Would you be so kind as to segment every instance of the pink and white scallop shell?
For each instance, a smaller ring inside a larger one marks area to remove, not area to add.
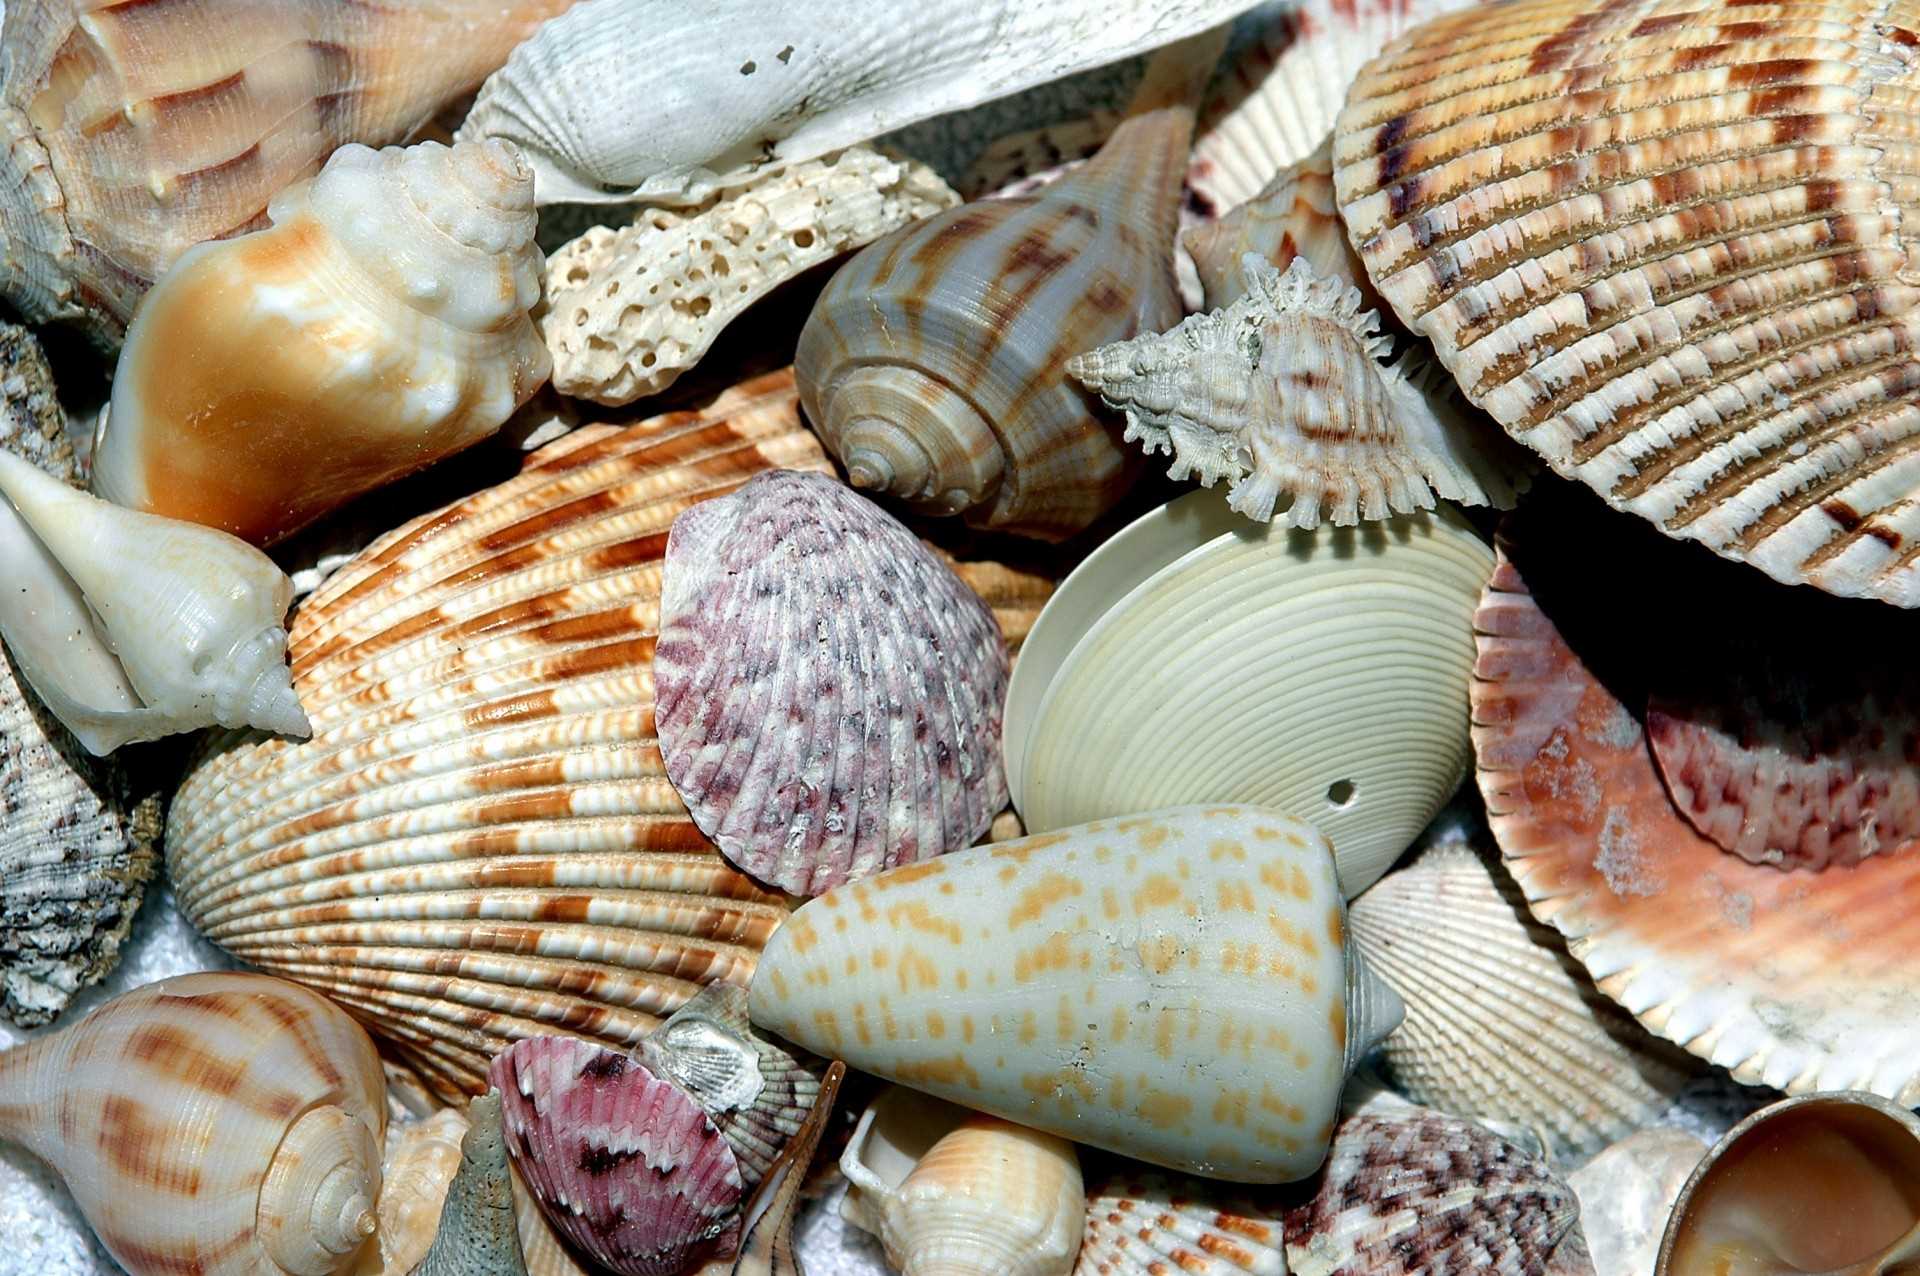
[[[494,1060],[488,1079],[502,1095],[502,1129],[511,1159],[554,1230],[585,1255],[619,1276],[678,1276],[706,1260],[731,1254],[738,1247],[742,1180],[734,1154],[718,1128],[694,1100],[672,1082],[656,1077],[632,1057],[574,1038],[546,1036],[520,1040]]]
[[[692,507],[676,519],[668,542],[655,666],[657,731],[667,774],[702,829],[740,869],[787,891],[815,896],[845,881],[971,845],[1008,800],[1001,750],[1001,717],[1010,666],[1005,643],[987,605],[896,520],[855,491],[821,475],[779,471],[758,475],[735,494]]]

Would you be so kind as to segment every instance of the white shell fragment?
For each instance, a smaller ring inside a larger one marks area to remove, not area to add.
[[[1688,1179],[1707,1153],[1706,1144],[1689,1132],[1668,1127],[1641,1130],[1605,1149],[1566,1179],[1580,1200],[1582,1228],[1588,1242],[1596,1271],[1605,1276],[1651,1276],[1670,1213]]]
[[[807,269],[957,203],[959,198],[929,169],[915,161],[856,146],[789,166],[688,209],[646,208],[622,228],[594,227],[549,257],[542,333],[553,358],[553,385],[564,394],[616,405],[664,390],[703,357],[724,328],[761,297]]]
[[[1024,1125],[1163,1166],[1238,1181],[1273,1183],[1305,1177],[1320,1164],[1351,1064],[1400,1021],[1398,999],[1363,967],[1347,943],[1342,901],[1327,840],[1307,824],[1254,806],[1182,807],[963,851],[843,886],[802,906],[770,940],[749,991],[755,1023],[865,1071]]]
[[[0,592],[0,635],[27,682],[89,750],[102,756],[123,745],[216,724],[304,736],[311,730],[292,687],[283,622],[291,600],[291,582],[265,555],[231,536],[202,526],[120,508],[66,486],[20,458],[0,450],[0,578],[21,587]]]
[[[827,9],[754,0],[717,0],[691,7],[682,0],[585,0],[524,43],[483,87],[459,137],[502,137],[520,144],[535,167],[539,201],[613,202],[633,198],[659,202],[695,202],[768,168],[814,158],[904,126],[1123,58],[1221,24],[1252,5],[1252,0],[1126,0],[1118,6],[1090,7],[1078,0],[987,0],[926,8],[905,21],[896,0],[843,0]]]
[[[1382,1048],[1387,1078],[1414,1101],[1464,1116],[1500,1119],[1540,1132],[1555,1157],[1583,1156],[1657,1119],[1692,1072],[1684,1055],[1655,1038],[1590,983],[1556,931],[1533,920],[1512,880],[1463,841],[1435,845],[1409,866],[1389,874],[1350,906],[1350,926],[1372,969],[1402,996],[1407,1020]]]
[[[696,505],[676,519],[668,542],[654,667],[658,732],[667,772],[701,828],[744,871],[793,893],[818,894],[844,881],[969,845],[981,836],[1008,800],[1000,751],[1000,723],[1009,665],[1003,640],[987,606],[900,523],[867,499],[825,475],[778,471],[751,479],[737,494]]]
[[[1230,478],[1230,506],[1258,522],[1272,519],[1278,506],[1289,524],[1311,530],[1325,517],[1339,526],[1432,508],[1436,495],[1465,504],[1511,505],[1515,493],[1498,467],[1479,456],[1468,421],[1435,410],[1401,366],[1382,363],[1391,348],[1373,312],[1360,313],[1360,292],[1336,279],[1318,278],[1305,258],[1296,257],[1284,273],[1251,252],[1241,259],[1247,294],[1223,310],[1190,317],[1168,332],[1132,338],[1072,359],[1067,371],[1127,415],[1126,439],[1172,455],[1171,478],[1197,477],[1204,487]]]

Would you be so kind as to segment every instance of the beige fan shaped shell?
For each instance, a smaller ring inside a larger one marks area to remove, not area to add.
[[[1339,120],[1334,152],[1337,190],[1350,235],[1379,291],[1405,323],[1430,339],[1469,397],[1553,466],[1676,537],[1698,541],[1781,581],[1920,606],[1920,358],[1916,358],[1915,229],[1920,223],[1920,16],[1909,6],[1837,1],[1762,7],[1696,0],[1526,0],[1465,9],[1406,35],[1363,71]]]

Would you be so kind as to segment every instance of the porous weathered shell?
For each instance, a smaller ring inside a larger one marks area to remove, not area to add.
[[[1693,671],[1695,676],[1657,688],[1650,696],[1645,722],[1649,745],[1677,809],[1697,830],[1720,846],[1754,863],[1815,870],[1908,850],[1920,834],[1920,682],[1906,663],[1810,662],[1799,653],[1773,651],[1773,635],[1731,644]]]
[[[1866,1093],[1828,1093],[1783,1100],[1735,1125],[1694,1172],[1671,1213],[1655,1267],[1656,1276],[1819,1276],[1872,1276],[1910,1271],[1920,1256],[1920,1206],[1914,1187],[1920,1180],[1920,1121],[1907,1109]]]
[[[483,88],[459,136],[499,136],[522,145],[537,169],[540,201],[610,202],[636,198],[665,203],[693,202],[773,167],[814,158],[932,116],[948,113],[1115,60],[1224,23],[1252,0],[1132,0],[1096,11],[1073,0],[988,0],[924,12],[905,25],[892,0],[847,0],[830,11],[814,11],[758,0],[725,0],[693,10],[673,0],[588,0],[523,44]]]
[[[694,209],[642,208],[628,226],[593,228],[552,255],[547,264],[546,312],[540,329],[553,357],[553,383],[562,393],[617,405],[664,390],[704,356],[721,331],[757,300],[803,271],[957,203],[959,198],[929,169],[915,161],[857,146],[764,175],[750,185],[721,192]]]
[[[967,1115],[928,1148],[898,1182],[876,1176],[857,1155],[860,1132],[841,1160],[843,1170],[864,1199],[864,1209],[848,1219],[877,1229],[890,1263],[904,1276],[1069,1276],[1079,1251],[1088,1206],[1074,1145],[1063,1139],[976,1113]]]
[[[1490,549],[1457,513],[1445,510],[1345,530],[1324,526],[1312,532],[1245,522],[1216,494],[1202,491],[1163,506],[1107,541],[1063,583],[1036,624],[1009,689],[1004,738],[1010,788],[1029,832],[1040,833],[1089,820],[1191,802],[1253,801],[1310,820],[1335,843],[1342,889],[1352,897],[1386,871],[1456,789],[1471,760],[1463,709],[1472,662],[1471,616],[1492,562]],[[1141,741],[1179,741],[1177,763]]]
[[[408,1276],[418,1266],[433,1244],[450,1186],[462,1163],[461,1144],[470,1127],[466,1111],[445,1107],[427,1118],[389,1127],[377,1211],[375,1240],[363,1249],[352,1271],[355,1276]],[[393,1065],[383,1060],[391,1087]]]
[[[217,527],[259,545],[280,539],[363,492],[379,487],[491,435],[546,381],[552,362],[527,312],[540,298],[543,259],[536,245],[530,172],[511,147],[501,144],[443,146],[432,142],[377,152],[355,144],[338,149],[318,175],[274,196],[268,229],[196,247],[181,257],[144,299],[117,364],[111,408],[93,456],[93,489],[128,507]]]
[[[478,1089],[489,1060],[513,1039],[564,1029],[627,1050],[709,980],[745,977],[785,906],[727,866],[699,833],[667,781],[654,738],[651,669],[662,553],[673,518],[695,501],[726,493],[761,469],[828,464],[793,413],[790,377],[775,373],[724,394],[704,411],[576,431],[530,457],[521,475],[398,529],[333,577],[298,613],[292,645],[296,679],[313,708],[316,735],[309,743],[216,739],[173,800],[167,858],[181,909],[201,932],[251,963],[313,984],[360,1014],[445,1093]]]
[[[59,1014],[75,994],[113,969],[157,862],[161,794],[141,793],[121,766],[92,757],[32,694],[9,659],[0,655],[0,1015],[22,1028],[46,1024]],[[24,458],[64,481],[77,481],[78,469],[44,356],[29,330],[0,323],[0,449]]]
[[[381,1181],[379,1151],[386,1119],[382,1069],[367,1034],[343,1011],[307,989],[255,974],[204,973],[163,980],[115,997],[73,1025],[0,1053],[0,1139],[20,1142],[58,1172],[102,1244],[132,1276],[324,1276],[349,1269],[354,1252],[372,1235]]]
[[[1284,273],[1295,259],[1305,259],[1314,276],[1358,288],[1365,310],[1378,310],[1381,305],[1344,231],[1334,192],[1330,140],[1293,165],[1287,166],[1255,195],[1219,219],[1193,227],[1182,234],[1182,242],[1192,258],[1208,310],[1222,310],[1250,291],[1241,260],[1251,251]]]
[[[461,1144],[459,1168],[447,1192],[438,1232],[422,1263],[408,1276],[528,1276],[518,1237],[509,1164],[502,1127],[503,1098],[498,1092],[491,1092],[470,1104],[471,1123]]]
[[[1701,836],[1677,811],[1657,771],[1635,710],[1663,675],[1690,673],[1693,659],[1675,660],[1671,644],[1649,643],[1640,618],[1653,614],[1669,632],[1763,633],[1784,652],[1804,645],[1811,661],[1829,660],[1833,633],[1873,635],[1845,656],[1861,665],[1903,663],[1920,618],[1869,603],[1786,589],[1692,547],[1673,544],[1560,484],[1507,519],[1498,566],[1476,617],[1477,660],[1471,697],[1480,787],[1506,863],[1536,917],[1558,928],[1601,989],[1657,1034],[1732,1072],[1737,1080],[1797,1092],[1852,1087],[1920,1103],[1920,1062],[1911,1019],[1888,1008],[1908,1004],[1920,982],[1920,861],[1911,855],[1875,856],[1847,869],[1806,875],[1748,863]]]
[[[721,1133],[693,1099],[673,1083],[656,1078],[632,1058],[574,1038],[538,1037],[515,1043],[491,1067],[488,1078],[501,1094],[507,1150],[553,1227],[583,1253],[620,1276],[678,1276],[709,1255],[729,1252],[738,1241],[742,1180],[733,1154]]]
[[[1579,1203],[1572,1189],[1546,1166],[1486,1129],[1465,1120],[1429,1115],[1400,1120],[1356,1115],[1340,1122],[1324,1169],[1302,1197],[1282,1196],[1289,1266],[1293,1276],[1426,1276],[1430,1273],[1471,1272],[1479,1276],[1594,1276],[1579,1223]]]
[[[0,289],[31,321],[80,320],[99,341],[117,342],[144,290],[192,244],[257,228],[272,196],[317,168],[341,143],[397,143],[501,64],[513,47],[572,0],[450,0],[370,9],[354,0],[194,0],[157,7],[88,0],[17,0],[7,5],[0,40],[6,71],[0,97],[0,247]]]
[[[1008,801],[1000,750],[1000,720],[1008,670],[1005,647],[986,604],[884,510],[827,475],[779,471],[754,477],[735,494],[699,504],[676,519],[667,546],[654,665],[660,747],[668,774],[700,827],[743,870],[786,891],[814,896],[850,879],[971,845]]]
[[[1312,530],[1324,515],[1338,527],[1434,507],[1435,494],[1465,504],[1511,505],[1514,493],[1500,467],[1481,454],[1469,420],[1436,410],[1400,366],[1383,364],[1392,342],[1378,332],[1378,315],[1360,312],[1360,293],[1338,279],[1317,277],[1306,259],[1295,256],[1284,273],[1255,253],[1241,260],[1246,293],[1224,309],[1189,317],[1169,331],[1132,338],[1072,358],[1067,372],[1127,415],[1126,439],[1172,455],[1171,478],[1197,477],[1203,486],[1230,479],[1229,506],[1257,521],[1271,520],[1277,503],[1288,524]]]
[[[1664,530],[1792,584],[1920,606],[1920,560],[1908,544],[1920,531],[1920,456],[1910,444],[1920,424],[1920,363],[1909,347],[1918,291],[1908,279],[1912,217],[1920,202],[1907,157],[1916,120],[1911,97],[1920,25],[1909,12],[1842,0],[1760,13],[1723,1],[1610,8],[1589,0],[1531,0],[1452,13],[1400,39],[1355,82],[1335,140],[1336,184],[1349,231],[1379,291],[1408,326],[1429,338],[1470,399],[1555,468]]]
[[[1280,1182],[1309,1175],[1321,1160],[1344,1078],[1355,1060],[1399,1021],[1398,1003],[1350,952],[1330,848],[1314,829],[1277,812],[1229,806],[1182,808],[961,851],[849,884],[802,906],[772,938],[750,989],[754,1022],[851,1066],[1033,1128],[1173,1168],[1241,1181]]]
[[[674,1081],[703,1107],[734,1151],[743,1178],[743,1194],[752,1196],[806,1122],[819,1096],[822,1063],[809,1057],[805,1061],[750,1026],[746,990],[743,983],[711,983],[639,1044],[635,1054],[655,1075]]]
[[[1608,1147],[1566,1178],[1580,1200],[1582,1228],[1597,1272],[1606,1276],[1650,1276],[1670,1213],[1683,1187],[1709,1149],[1699,1138],[1683,1130],[1659,1127],[1639,1131]]]
[[[1458,7],[1467,0],[1301,0],[1297,3],[1267,6],[1267,27],[1241,50],[1218,79],[1202,109],[1186,178],[1190,203],[1205,215],[1218,216],[1250,199],[1285,169],[1308,157],[1329,135],[1357,72],[1393,38],[1436,15]]]
[[[950,210],[871,244],[838,270],[816,303],[801,334],[795,366],[808,418],[856,485],[892,495],[925,512],[964,515],[976,525],[1058,540],[1080,531],[1119,500],[1139,468],[1086,392],[1065,376],[1065,361],[1082,350],[1171,326],[1181,313],[1170,262],[1180,194],[1179,174],[1192,124],[1191,93],[1218,42],[1203,39],[1156,57],[1128,118],[1089,163],[1031,195],[978,202]]]
[[[1652,1037],[1587,981],[1557,932],[1533,920],[1507,874],[1462,841],[1433,846],[1407,867],[1389,874],[1350,905],[1349,925],[1371,968],[1399,994],[1406,1008],[1405,1022],[1381,1047],[1388,1081],[1416,1102],[1467,1117],[1497,1118],[1541,1131],[1554,1157],[1579,1158],[1656,1119],[1687,1079],[1686,1057]]]
[[[1083,1243],[1074,1276],[1162,1276],[1176,1270],[1189,1276],[1286,1276],[1288,1268],[1282,1224],[1277,1212],[1248,1198],[1243,1191],[1214,1182],[1144,1173],[1131,1167],[1117,1170],[1089,1190]]]

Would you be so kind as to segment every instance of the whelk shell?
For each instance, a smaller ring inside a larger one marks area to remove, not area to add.
[[[1000,719],[1008,668],[1005,647],[986,604],[885,511],[827,475],[780,471],[756,476],[734,494],[700,503],[676,518],[666,549],[654,667],[660,747],[668,775],[703,831],[746,873],[789,892],[814,896],[845,881],[973,844],[1008,801],[1000,751]]]
[[[1397,999],[1352,954],[1329,846],[1317,831],[1275,811],[1227,806],[1182,808],[961,851],[854,882],[806,903],[774,934],[750,988],[755,1023],[875,1075],[1041,1130],[1173,1168],[1241,1181],[1278,1182],[1304,1177],[1320,1163],[1347,1071],[1399,1018]]]
[[[156,6],[84,0],[17,0],[7,6],[0,41],[7,71],[0,92],[0,261],[0,291],[32,321],[77,320],[100,342],[117,342],[145,289],[192,244],[256,229],[273,195],[316,170],[341,143],[397,143],[479,82],[544,20],[566,9],[572,0],[436,0],[435,4],[368,7],[353,0],[225,0]]]
[[[1242,257],[1241,278],[1248,291],[1223,309],[1189,317],[1168,331],[1132,338],[1072,358],[1067,372],[1127,415],[1126,439],[1172,455],[1171,478],[1197,477],[1204,487],[1229,478],[1229,506],[1257,522],[1274,519],[1276,503],[1290,525],[1312,530],[1325,517],[1339,527],[1435,507],[1435,494],[1461,503],[1511,505],[1514,493],[1502,473],[1479,454],[1467,419],[1436,410],[1402,364],[1384,364],[1392,340],[1378,332],[1378,315],[1362,311],[1359,291],[1335,278],[1318,277],[1305,258],[1296,256],[1283,273],[1258,254]]]
[[[105,1247],[132,1276],[324,1276],[343,1271],[375,1229],[375,1203],[381,1187],[380,1144],[386,1121],[383,1073],[370,1039],[346,1013],[307,989],[258,975],[218,973],[183,976],[150,984],[110,1000],[77,1024],[0,1053],[0,1137],[20,1142],[58,1171]]]
[[[1256,802],[1310,820],[1336,844],[1342,888],[1351,898],[1384,873],[1456,789],[1471,760],[1463,711],[1472,661],[1470,618],[1493,559],[1487,545],[1449,509],[1350,529],[1249,525],[1215,493],[1195,491],[1144,517],[1102,545],[1063,583],[1036,623],[1010,684],[1004,725],[1009,787],[1029,831],[1039,833],[1094,819],[1191,802]],[[1178,760],[1139,746],[1142,740],[1179,740]]]
[[[292,648],[296,679],[312,710],[316,736],[307,743],[216,739],[172,802],[167,861],[183,913],[202,933],[252,964],[313,984],[362,1016],[443,1092],[478,1091],[489,1060],[514,1039],[564,1030],[629,1049],[708,981],[746,977],[786,907],[727,866],[694,826],[666,778],[654,735],[651,671],[662,555],[672,519],[694,502],[730,491],[759,470],[828,464],[793,412],[791,377],[774,373],[731,390],[703,412],[672,414],[625,428],[587,427],[532,455],[520,476],[397,529],[328,581],[297,615]]]
[[[1919,422],[1920,361],[1911,352],[1915,302],[1904,217],[1916,200],[1906,165],[1915,112],[1910,96],[1920,30],[1908,12],[1844,0],[1757,12],[1730,2],[1605,6],[1585,0],[1529,0],[1453,13],[1402,38],[1362,73],[1340,118],[1334,154],[1342,213],[1375,285],[1407,326],[1428,337],[1469,398],[1562,474],[1582,480],[1615,506],[1784,582],[1920,606],[1920,560],[1908,543],[1920,530],[1920,455],[1910,445]]]
[[[1599,987],[1655,1033],[1732,1072],[1736,1080],[1797,1092],[1854,1087],[1905,1102],[1920,1102],[1920,1072],[1909,1018],[1887,1008],[1907,1004],[1920,977],[1916,961],[1920,863],[1910,851],[1812,874],[1747,863],[1700,835],[1679,813],[1658,773],[1637,711],[1675,665],[1673,644],[1650,644],[1632,617],[1657,614],[1668,632],[1762,633],[1781,655],[1798,651],[1813,665],[1832,659],[1831,634],[1860,635],[1845,658],[1865,669],[1893,671],[1912,642],[1916,618],[1878,605],[1785,589],[1692,547],[1673,545],[1558,483],[1506,519],[1497,568],[1475,619],[1477,660],[1471,697],[1480,788],[1506,863],[1535,916],[1559,929]]]
[[[695,209],[643,208],[626,227],[592,227],[549,257],[542,334],[552,355],[554,386],[564,394],[616,405],[663,391],[702,358],[726,326],[777,286],[816,265],[959,202],[934,172],[914,161],[855,146],[770,173],[749,185],[718,193]]]
[[[1783,1100],[1755,1114],[1732,1129],[1692,1174],[1673,1209],[1659,1253],[1656,1276],[1712,1276],[1733,1271],[1743,1276],[1870,1276],[1910,1271],[1920,1254],[1920,1122],[1903,1107],[1866,1093],[1828,1093]]]
[[[1395,1088],[1422,1104],[1470,1117],[1496,1118],[1540,1131],[1554,1157],[1580,1157],[1658,1118],[1687,1078],[1686,1057],[1657,1041],[1582,977],[1558,933],[1533,920],[1507,874],[1464,842],[1442,842],[1367,890],[1349,909],[1349,925],[1371,968],[1400,995],[1406,1009],[1405,1022],[1381,1046],[1386,1073]]]
[[[536,169],[540,201],[612,202],[638,198],[661,203],[695,202],[770,168],[818,157],[898,128],[1110,62],[1224,23],[1253,0],[1131,0],[1096,12],[1075,0],[989,0],[921,13],[905,25],[893,0],[843,0],[830,13],[756,0],[723,0],[692,10],[674,0],[587,0],[528,39],[485,85],[459,135],[506,137],[525,149]]]
[[[496,431],[548,376],[551,360],[526,311],[539,299],[542,272],[528,170],[511,147],[500,144],[442,146],[432,142],[377,152],[354,144],[336,151],[318,175],[274,196],[268,229],[191,249],[155,284],[133,321],[116,369],[111,410],[95,449],[93,488],[119,504],[219,528],[259,545],[278,540],[356,496],[470,445]]]

